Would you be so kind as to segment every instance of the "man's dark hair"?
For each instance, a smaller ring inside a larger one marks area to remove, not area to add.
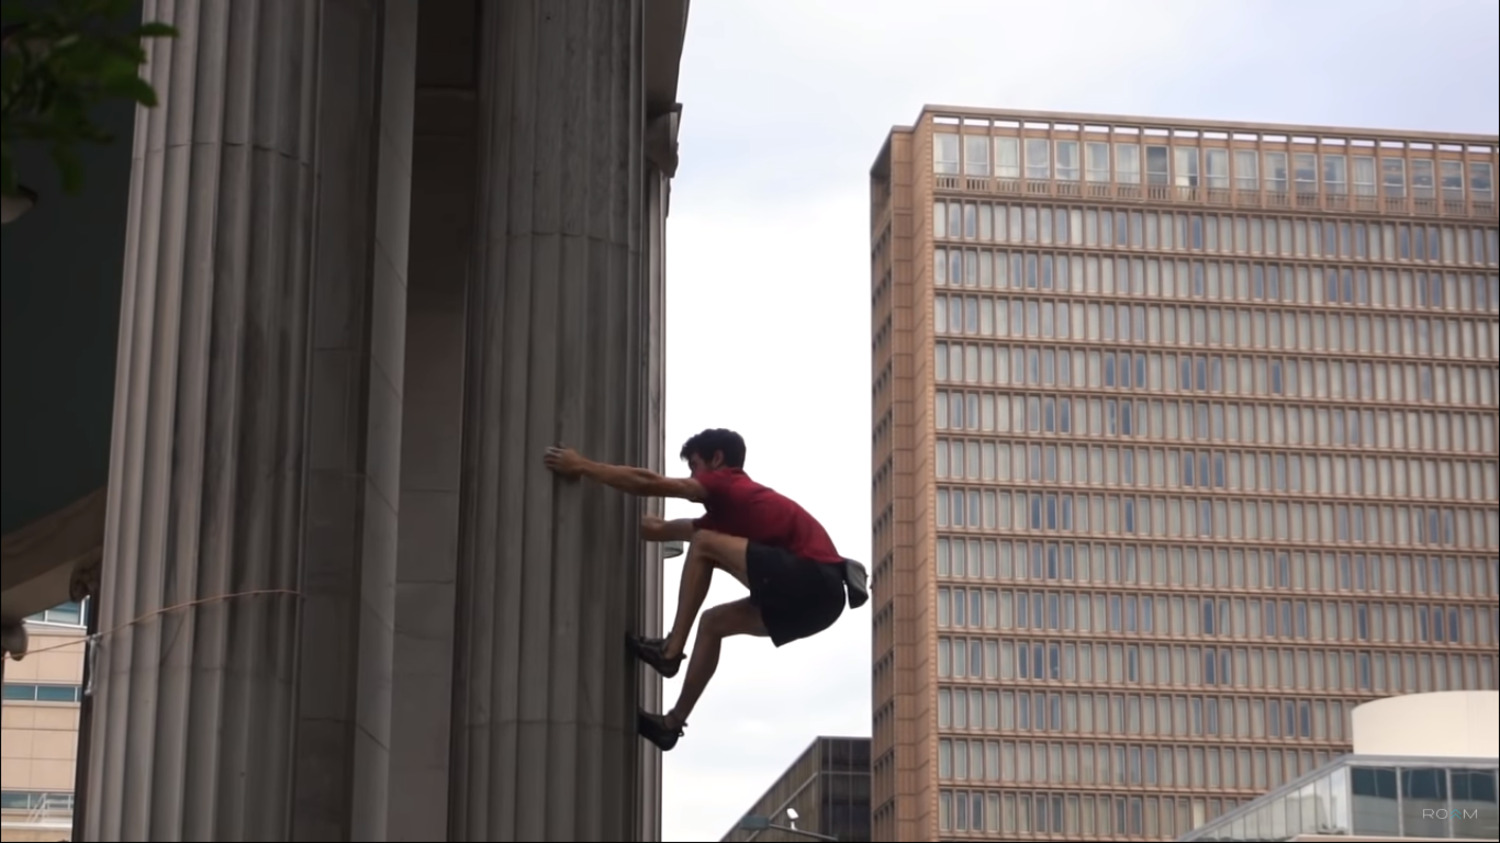
[[[722,452],[726,467],[743,469],[746,453],[746,445],[741,435],[731,430],[721,429],[707,429],[689,438],[682,446],[680,458],[686,460],[695,455],[706,462],[711,462],[716,452]]]

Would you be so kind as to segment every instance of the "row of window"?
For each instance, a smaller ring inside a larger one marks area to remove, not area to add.
[[[1348,719],[1358,702],[1352,700],[1250,696],[1188,695],[1033,691],[945,685],[938,689],[938,724],[943,732],[1011,733],[1018,732],[1055,732],[1074,737],[1103,736],[1148,736],[1160,738],[1216,738],[1235,739],[1294,738],[1326,743],[1347,741],[1351,733]],[[1176,783],[1185,786],[1205,786],[1204,777]]]
[[[76,684],[40,683],[21,683],[5,682],[3,688],[3,700],[11,702],[78,703],[81,698],[81,686]]]
[[[1144,258],[938,247],[934,251],[934,286],[940,289],[964,288],[977,291],[1048,291],[1077,294],[1139,297],[1154,300],[1176,298],[1311,305],[1342,305],[1376,307],[1386,310],[1439,309],[1471,313],[1492,313],[1500,308],[1500,275],[1428,272],[1379,268],[1290,265],[1256,262]]]
[[[1106,593],[1082,591],[1035,591],[941,585],[937,591],[937,626],[944,629],[1027,630],[1096,633],[1144,633],[1166,637],[1198,636],[1240,639],[1290,639],[1320,641],[1364,641],[1402,643],[1456,643],[1485,646],[1500,643],[1500,607],[1319,600]]]
[[[25,620],[29,623],[40,623],[56,625],[80,627],[84,626],[83,611],[83,603],[75,601],[68,601],[29,616]]]
[[[1010,345],[987,342],[938,342],[934,343],[934,379],[940,383],[992,386],[1067,387],[1178,393],[1204,392],[1255,399],[1275,398],[1468,405],[1493,408],[1496,402],[1498,369],[1492,364],[1487,366],[1416,362],[1370,362],[1313,357],[1218,354],[1185,354],[1138,351],[1122,352],[1059,348],[1054,345]]]
[[[1239,445],[1312,446],[1321,448],[1366,447],[1393,450],[1479,453],[1494,454],[1496,450],[1496,413],[1417,409],[1366,408],[1180,400],[1167,398],[1131,399],[1038,394],[1024,395],[984,391],[936,390],[934,409],[934,429],[1002,433],[1075,434],[1091,437],[1130,436],[1168,441],[1227,442]]]
[[[1202,587],[1219,590],[1238,589],[1419,595],[1473,598],[1500,595],[1500,560],[1495,556],[1428,556],[1405,553],[1370,554],[1311,550],[1267,550],[1186,546],[966,538],[942,536],[935,543],[936,566],[939,578],[1000,581],[1008,585],[1059,581],[1145,588]]]
[[[1355,839],[1496,839],[1497,775],[1495,769],[1354,767],[1335,770],[1202,837],[1208,840],[1301,840],[1303,835],[1356,835]],[[940,789],[939,824],[941,831],[1045,833],[1075,839],[1090,835],[1144,836],[1148,839],[1167,839],[1195,829],[1235,807],[1233,800],[1092,794]],[[1266,791],[1324,765],[1327,752],[1225,749],[1222,753],[1195,747],[1189,752],[1193,772],[1240,790]],[[1014,748],[1015,767],[1044,760],[1049,774],[1059,757],[1091,764],[1090,756],[1109,762],[1094,746],[1047,745],[1043,753],[1022,743]],[[1183,769],[1180,755],[1174,764],[1163,758],[1158,776]],[[996,787],[991,778],[969,777],[970,787]],[[1110,754],[1117,769],[1122,760],[1117,752]],[[1142,760],[1143,774],[1151,769]],[[1123,763],[1132,764],[1128,751]]]
[[[1246,350],[1430,356],[1493,360],[1500,355],[1500,324],[1488,319],[1453,319],[1373,314],[1328,314],[1319,312],[1177,305],[1120,304],[986,295],[939,295],[934,296],[934,332],[939,335],[1025,339],[1076,339],[1088,342],[1163,344],[1219,347]]]
[[[1465,548],[1500,548],[1500,514],[1492,505],[1486,509],[1454,506],[1410,506],[1405,504],[1321,503],[1314,500],[1244,500],[1239,498],[1093,494],[1081,492],[1026,492],[987,488],[954,488],[939,485],[935,493],[936,527],[978,531],[1026,531],[1167,538],[1201,538],[1309,543],[1365,543],[1401,546],[1432,545]]]
[[[50,809],[72,811],[74,804],[74,793],[65,791],[46,791],[8,790],[0,791],[0,810],[11,811],[30,811],[42,809]]]
[[[1229,449],[1188,449],[1136,446],[1044,444],[939,437],[934,445],[936,479],[991,483],[1068,484],[1165,489],[1225,489],[1255,493],[1286,493],[1334,496],[1424,498],[1465,501],[1496,500],[1500,482],[1495,461],[1325,454],[1309,454]],[[1069,433],[1068,400],[1063,399],[1057,432]]]
[[[1430,157],[1430,152],[1412,155],[1324,153],[1167,144],[1018,138],[941,132],[933,135],[933,173],[1010,180],[1160,185],[1188,189],[1229,190],[1315,196],[1360,197],[1408,198],[1463,202],[1466,188],[1475,202],[1490,202],[1494,200],[1493,169],[1491,162]]]
[[[1309,772],[1302,763],[1321,764],[1328,751],[1314,750],[1095,743],[1081,742],[943,738],[939,739],[939,779],[944,782],[971,782],[1007,786],[1014,784],[1106,786],[1137,785],[1186,789],[1241,790],[1265,791]],[[1311,707],[1311,703],[1286,701],[1289,706]]]
[[[1235,687],[1259,690],[1278,688],[1321,691],[1376,692],[1423,692],[1456,688],[1491,688],[1495,686],[1495,653],[1480,654],[1370,650],[1144,644],[1110,644],[1081,641],[1041,641],[980,636],[958,637],[939,635],[937,649],[937,673],[940,678],[1014,682],[1019,680],[1150,685],[1169,687]]]
[[[1236,807],[1240,802],[1231,798],[1177,798],[1151,795],[1119,796],[1071,793],[1037,793],[1029,791],[963,790],[939,788],[939,831],[944,832],[984,832],[992,834],[1048,834],[1064,839],[1144,837],[1151,840],[1173,839]]]
[[[1256,836],[1227,839],[1297,839],[1298,831],[1322,833],[1327,824],[1316,813],[1335,814],[1333,810],[1313,812],[1294,803],[1314,794],[1328,809],[1336,807],[1347,786],[1350,808],[1337,814],[1347,815],[1354,838],[1377,839],[1397,836],[1420,839],[1467,838],[1481,840],[1500,840],[1500,820],[1497,816],[1496,769],[1404,765],[1400,768],[1355,766],[1339,769],[1297,793],[1285,794],[1275,802],[1233,822],[1219,831]],[[1325,788],[1329,798],[1322,799]],[[1333,822],[1340,825],[1341,815]]]
[[[1494,265],[1499,260],[1496,228],[1398,222],[1376,222],[1255,215],[1023,205],[938,199],[933,207],[933,234],[938,239],[1004,244],[1195,252],[1349,260],[1437,262],[1447,264]]]

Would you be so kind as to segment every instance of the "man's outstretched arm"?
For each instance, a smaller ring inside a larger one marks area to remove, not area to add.
[[[585,477],[633,495],[644,497],[664,497],[679,498],[702,503],[706,498],[706,491],[698,481],[692,478],[669,478],[647,469],[602,463],[587,459],[570,448],[549,447],[543,460],[548,468],[561,475],[571,477]]]

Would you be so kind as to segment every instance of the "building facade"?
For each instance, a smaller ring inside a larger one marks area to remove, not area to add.
[[[1348,751],[1351,708],[1390,693],[1496,688],[1497,358],[1496,137],[926,107],[915,125],[893,129],[872,170],[873,533],[878,580],[873,636],[873,839],[975,838],[1165,839],[1184,833]]]
[[[759,816],[777,824],[834,838],[845,843],[871,840],[870,739],[862,737],[837,737],[819,736],[808,747],[746,812],[746,816]],[[807,836],[777,829],[752,830],[736,826],[721,839],[727,843],[782,843],[808,840]],[[796,813],[792,820],[789,810]]]
[[[85,651],[83,617],[80,604],[69,602],[26,618],[31,654],[22,661],[5,665],[3,706],[0,710],[0,840],[8,842],[68,840],[72,829],[79,721]]]
[[[661,547],[640,541],[641,502],[548,472],[541,456],[558,441],[604,461],[661,467],[665,245],[671,180],[677,168],[678,80],[688,0],[481,1],[477,0],[143,0],[139,15],[176,26],[176,37],[149,41],[143,73],[159,96],[155,107],[110,112],[117,143],[91,148],[83,194],[62,192],[43,148],[21,149],[17,175],[41,200],[5,226],[4,629],[7,652],[25,654],[18,619],[82,593],[97,607],[80,728],[74,840],[652,840],[660,837],[660,753],[635,734],[636,707],[660,710],[660,680],[621,646],[626,633],[660,634]]]
[[[1496,789],[1500,772],[1500,691],[1450,691],[1387,697],[1355,707],[1351,717],[1353,751],[1178,838],[1184,841],[1328,840],[1337,841],[1500,839],[1500,799]]]

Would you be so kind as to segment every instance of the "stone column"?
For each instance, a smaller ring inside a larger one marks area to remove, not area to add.
[[[313,165],[320,2],[145,0],[144,19],[165,19],[181,31],[176,39],[149,42],[148,77],[161,97],[159,106],[139,112],[134,145],[100,603],[102,638],[96,662],[84,839],[93,841],[286,840],[289,822],[309,332],[309,250],[314,192]]]
[[[644,457],[646,403],[642,399],[648,305],[642,281],[643,198],[642,0],[514,0],[481,6],[480,168],[475,267],[469,298],[460,528],[451,840],[621,840],[639,836],[639,739],[633,732],[638,673],[626,654],[623,637],[635,621],[643,548],[637,536],[641,502],[591,484],[556,480],[541,462],[545,446],[562,441],[597,459],[638,464]]]
[[[402,461],[392,717],[401,727],[392,731],[390,792],[400,795],[389,802],[388,841],[447,840],[452,723],[456,588],[462,449],[467,278],[472,265],[478,158],[475,131],[477,65],[480,57],[475,8],[472,4],[423,2],[420,7],[418,69],[411,205],[410,267],[402,435]]]
[[[393,687],[395,584],[400,491],[413,111],[418,0],[323,0],[317,154],[318,204],[313,264],[305,541],[292,839],[322,841],[385,840],[392,793]]]
[[[87,638],[81,677],[81,691],[74,764],[74,806],[71,834],[72,839],[83,839],[85,832],[85,814],[75,807],[88,804],[88,768],[91,738],[90,724],[92,717],[94,695],[92,691],[94,680],[93,664],[96,645],[95,641],[99,633],[99,607],[102,561],[98,554],[81,561],[75,567],[70,578],[69,591],[70,599],[79,604]]]

